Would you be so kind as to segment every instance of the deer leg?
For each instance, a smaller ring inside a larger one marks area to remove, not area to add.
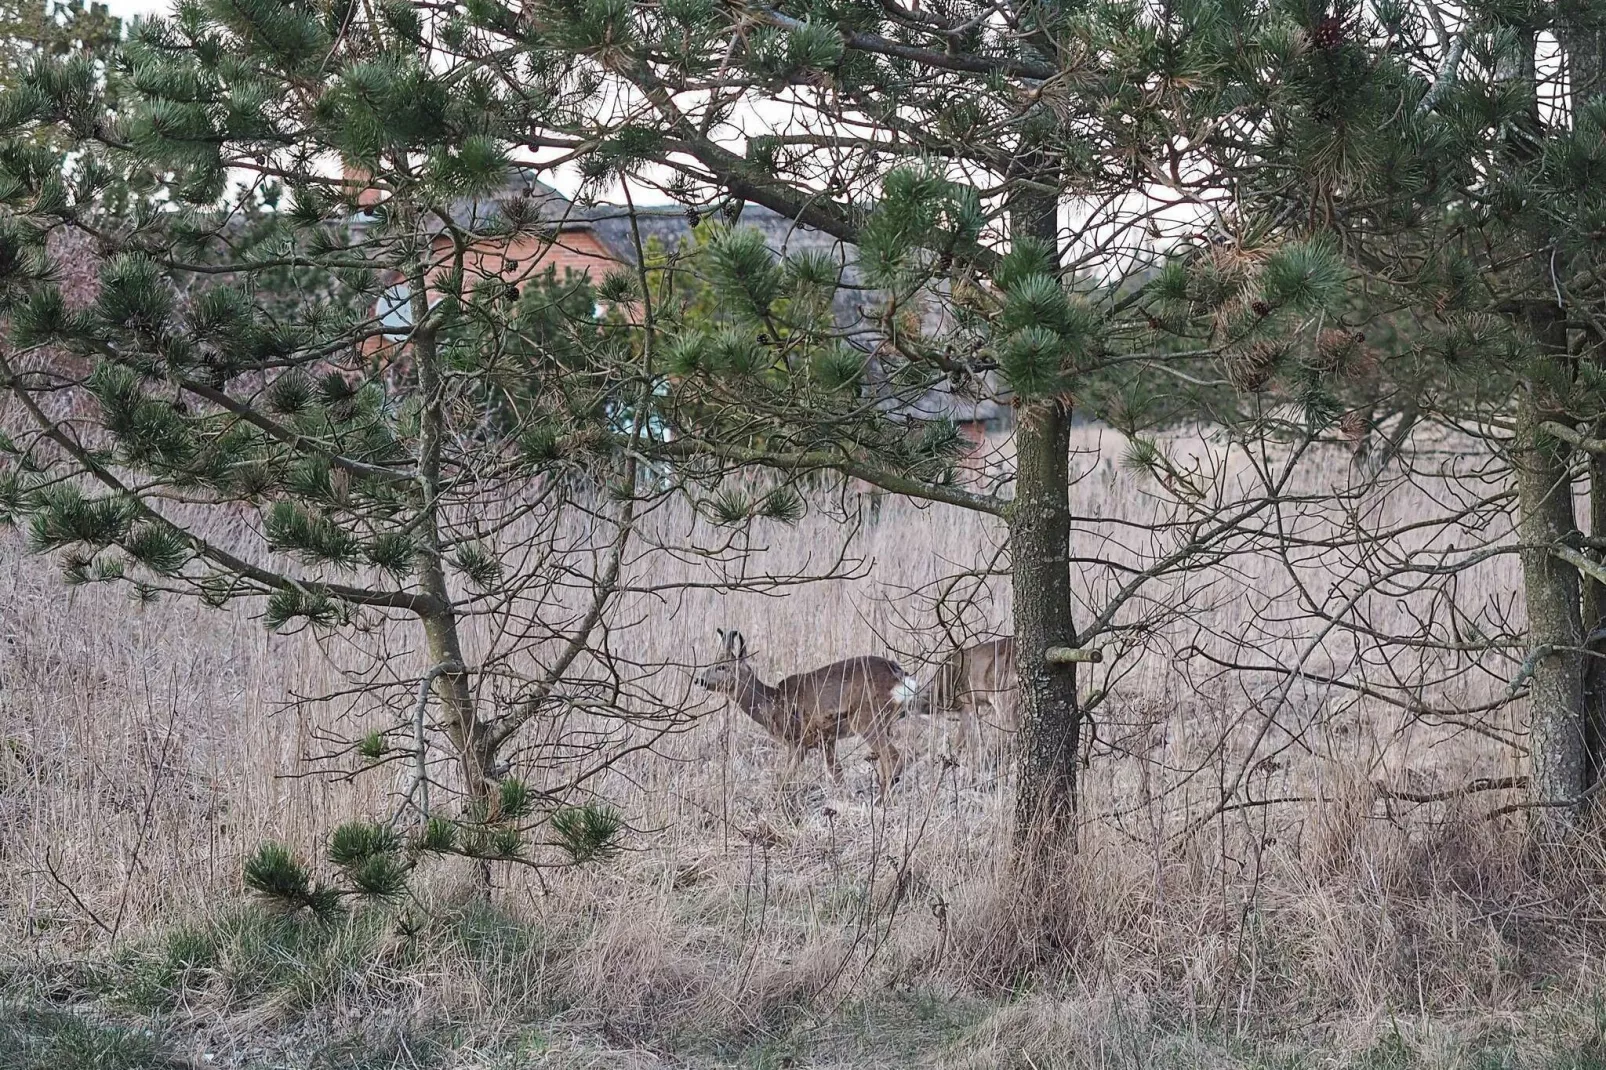
[[[901,754],[893,744],[890,737],[883,737],[878,749],[880,780],[881,778],[881,793],[884,798],[899,780],[903,769],[903,759]]]
[[[967,700],[960,705],[958,712],[958,722],[956,730],[957,751],[970,755],[980,756],[982,744],[977,707],[974,702]]]
[[[949,733],[948,745],[950,753],[956,758],[962,755],[968,748],[968,714],[962,707],[958,712],[958,716]]]
[[[788,754],[782,773],[782,789],[790,788],[796,781],[806,756],[806,749],[800,741],[788,743]]]
[[[826,765],[833,779],[838,786],[845,786],[845,780],[837,756],[837,736],[827,736],[822,744]]]
[[[873,735],[866,734],[866,739],[874,751],[872,756],[877,764],[880,797],[885,798],[893,785],[897,783],[903,768],[903,757],[892,742],[889,726],[881,725],[876,728]]]

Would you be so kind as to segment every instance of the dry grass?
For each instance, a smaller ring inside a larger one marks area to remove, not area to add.
[[[741,715],[689,690],[685,670],[664,670],[662,693],[691,695],[690,726],[595,784],[636,828],[624,858],[547,877],[500,871],[492,908],[456,900],[462,873],[436,871],[419,906],[324,927],[269,919],[240,902],[239,863],[266,837],[313,852],[331,826],[357,815],[387,813],[396,781],[311,778],[333,706],[285,701],[343,687],[343,653],[301,637],[269,637],[254,620],[171,602],[136,609],[106,589],[67,589],[9,533],[0,540],[0,937],[11,952],[10,997],[92,1005],[95,1014],[162,1022],[169,1051],[222,1065],[439,1066],[889,1065],[1002,1066],[1601,1066],[1598,867],[1586,859],[1568,877],[1540,883],[1519,866],[1520,827],[1481,816],[1488,803],[1382,804],[1373,782],[1429,789],[1520,771],[1520,759],[1492,740],[1316,686],[1292,688],[1268,714],[1279,680],[1220,674],[1175,653],[1188,641],[1298,651],[1316,626],[1293,610],[1286,562],[1254,555],[1155,600],[1193,605],[1192,617],[1088,686],[1110,686],[1085,780],[1083,850],[1029,898],[1010,886],[1001,845],[1010,803],[1007,772],[939,760],[946,725],[905,724],[905,742],[920,756],[887,806],[870,804],[870,771],[847,750],[850,786],[777,785],[778,748]],[[999,530],[971,514],[890,502],[853,543],[865,575],[798,588],[782,598],[689,591],[668,607],[643,598],[617,611],[642,661],[693,665],[721,626],[741,628],[765,671],[777,675],[855,653],[892,652],[911,665],[938,645],[921,592],[954,572],[993,561]],[[1116,520],[1150,515],[1142,482],[1110,465],[1089,433],[1077,511]],[[841,528],[819,515],[793,529],[765,528],[749,571],[787,573],[834,547]],[[983,582],[968,623],[1008,631],[1008,583]],[[1462,582],[1469,605],[1516,586],[1510,559],[1497,559]],[[1298,796],[1305,802],[1236,807],[1195,826],[1241,768],[1254,801]],[[0,1067],[50,1065],[42,1042],[0,1050]],[[1147,554],[1095,530],[1077,553]],[[1423,503],[1393,499],[1377,515],[1411,516]],[[1472,702],[1500,681],[1444,689]],[[1096,602],[1111,580],[1089,571],[1084,594]],[[1294,566],[1311,576],[1339,566],[1313,557]],[[348,734],[378,712],[341,712]],[[1343,480],[1336,463],[1309,478]],[[1324,647],[1331,666],[1351,655]]]

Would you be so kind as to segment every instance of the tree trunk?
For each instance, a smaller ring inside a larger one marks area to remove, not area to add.
[[[411,298],[415,323],[420,324],[413,337],[421,400],[418,471],[423,498],[417,531],[418,547],[417,560],[420,588],[432,607],[422,615],[431,669],[441,668],[433,686],[445,712],[445,726],[461,764],[469,812],[480,820],[488,816],[487,806],[494,780],[495,746],[488,729],[479,720],[464,661],[455,611],[444,567],[438,497],[440,488],[445,406],[444,386],[439,369],[434,325],[428,323],[427,282],[420,268],[412,281]]]
[[[1076,800],[1076,761],[1080,723],[1075,666],[1051,666],[1044,655],[1050,646],[1076,646],[1068,562],[1070,519],[1068,497],[1069,407],[1056,400],[1029,404],[1021,409],[1016,432],[1017,474],[1016,497],[1010,513],[1010,543],[1017,661],[1020,689],[1020,725],[1017,738],[1019,775],[1016,808],[1016,844],[1029,852],[1049,854],[1072,834]]]
[[[1008,516],[1018,677],[1020,690],[1015,844],[1028,870],[1052,860],[1059,850],[1073,841],[1076,800],[1076,766],[1080,721],[1075,667],[1050,665],[1044,657],[1049,646],[1076,646],[1069,568],[1069,403],[1056,398],[1027,400],[1020,409],[1015,434],[1017,473],[1014,499]],[[1032,192],[1017,196],[1011,208],[1012,233],[1058,243],[1057,198]]]
[[[1579,573],[1552,553],[1552,547],[1577,537],[1572,484],[1565,447],[1539,430],[1539,423],[1556,417],[1558,390],[1569,376],[1564,357],[1555,348],[1559,327],[1536,323],[1536,343],[1545,349],[1533,356],[1519,396],[1513,459],[1520,507],[1519,535],[1528,621],[1532,766],[1533,832],[1537,844],[1556,843],[1570,832],[1580,816],[1579,796],[1586,784],[1587,754],[1584,711],[1584,662]]]
[[[495,753],[490,734],[479,720],[461,649],[455,615],[447,603],[446,611],[423,618],[431,669],[438,666],[447,667],[435,677],[434,689],[443,711],[447,733],[459,758],[470,809],[488,799],[494,782]],[[437,585],[444,592],[446,579],[437,566],[435,576],[425,575],[423,585],[427,591]]]
[[[1584,791],[1591,790],[1606,777],[1606,584],[1587,576],[1583,582],[1581,626],[1585,637],[1584,690],[1584,725],[1585,747]],[[1606,24],[1591,4],[1567,12],[1560,34],[1568,65],[1571,94],[1570,109],[1575,123],[1584,103],[1602,94],[1602,72],[1606,67]],[[1606,538],[1606,457],[1594,453],[1588,457],[1590,497],[1589,532],[1597,539]],[[1598,371],[1606,371],[1606,347],[1596,345],[1587,357]],[[1595,437],[1599,437],[1599,426],[1594,429]]]
[[[1584,693],[1584,723],[1586,762],[1583,787],[1587,790],[1598,784],[1606,773],[1606,584],[1585,576],[1582,600],[1582,629],[1585,636]],[[1597,540],[1606,537],[1606,457],[1592,454],[1589,461],[1590,483],[1590,532]]]
[[[1568,840],[1588,808],[1584,793],[1591,781],[1591,730],[1586,689],[1587,664],[1585,614],[1592,614],[1594,597],[1585,606],[1578,569],[1558,559],[1552,551],[1559,543],[1577,544],[1578,530],[1567,447],[1538,429],[1545,419],[1570,423],[1565,401],[1574,377],[1573,357],[1569,352],[1564,296],[1554,279],[1568,277],[1567,265],[1552,239],[1546,275],[1533,280],[1532,290],[1545,296],[1529,300],[1523,317],[1536,350],[1528,359],[1519,395],[1513,454],[1520,510],[1519,532],[1529,634],[1531,757],[1530,793],[1533,804],[1530,832],[1534,845],[1541,848]],[[1563,25],[1559,34],[1570,52],[1574,86],[1596,82],[1597,40],[1582,27]],[[1521,126],[1509,143],[1517,168],[1532,170],[1539,166],[1535,147],[1542,143],[1543,127],[1535,96]],[[1537,84],[1539,35],[1528,28],[1517,68],[1508,76],[1528,87]]]

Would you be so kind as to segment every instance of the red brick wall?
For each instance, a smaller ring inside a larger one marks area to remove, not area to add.
[[[587,231],[576,231],[562,234],[551,244],[530,240],[515,244],[514,258],[520,261],[521,267],[527,265],[543,271],[549,266],[555,266],[560,280],[567,269],[590,275],[594,282],[600,282],[607,271],[620,265],[618,260],[605,249],[594,233]]]
[[[612,268],[619,266],[620,262],[588,229],[562,232],[551,240],[533,236],[516,239],[511,242],[490,242],[466,254],[464,266],[470,288],[474,277],[499,276],[514,282],[544,273],[550,267],[555,267],[560,281],[569,270],[587,275],[596,283]],[[431,273],[432,279],[443,273],[450,258],[450,240],[442,237],[436,241],[433,251],[436,267]],[[369,356],[397,345],[378,338],[368,341],[363,347],[364,356]],[[386,359],[395,360],[393,354]]]
[[[554,266],[560,281],[569,269],[587,275],[599,282],[604,274],[619,263],[590,231],[578,230],[561,233],[553,240],[527,236],[508,242],[487,243],[465,255],[465,271],[471,278],[497,276],[516,282],[542,273]],[[451,256],[448,239],[438,239],[434,251],[434,259],[439,266],[431,275],[440,275]]]

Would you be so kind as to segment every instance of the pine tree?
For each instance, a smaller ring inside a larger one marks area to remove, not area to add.
[[[348,753],[365,767],[407,771],[404,805],[381,828],[416,815],[418,836],[375,847],[358,832],[338,832],[330,850],[345,884],[326,889],[284,851],[267,850],[246,878],[281,902],[327,911],[346,893],[391,897],[421,852],[524,861],[541,844],[576,862],[609,856],[623,827],[619,816],[581,791],[630,733],[564,732],[565,717],[598,714],[652,734],[684,717],[676,703],[642,684],[604,622],[631,553],[652,544],[637,524],[686,489],[639,478],[659,423],[650,349],[620,314],[598,314],[598,300],[627,308],[638,296],[631,270],[590,283],[499,255],[557,237],[507,151],[526,122],[574,103],[561,95],[538,105],[424,39],[420,11],[392,4],[378,13],[255,0],[244,5],[180,6],[169,19],[143,22],[109,65],[45,56],[0,101],[0,312],[8,331],[0,379],[26,419],[0,440],[0,517],[22,525],[34,550],[56,555],[68,583],[125,584],[139,601],[174,596],[257,611],[269,628],[348,640],[379,632],[380,621],[411,623],[424,663],[394,675],[418,697],[367,677],[359,684],[396,722],[352,741]],[[65,249],[98,265],[88,294],[62,287],[64,235],[77,239]],[[457,772],[444,775],[432,756],[443,740]]]
[[[1024,713],[1016,836],[1054,848],[1071,837],[1081,716],[1076,667],[1149,581],[1237,538],[1237,521],[1210,510],[1143,431],[1200,405],[1198,382],[1257,420],[1270,387],[1298,397],[1315,436],[1341,415],[1333,387],[1350,357],[1335,343],[1306,365],[1289,358],[1352,298],[1342,251],[1319,240],[1335,191],[1358,172],[1344,161],[1305,216],[1167,215],[1139,203],[1155,190],[1187,209],[1272,180],[1232,159],[1244,137],[1302,161],[1344,157],[1329,141],[1341,107],[1383,109],[1387,95],[1428,91],[1406,63],[1366,68],[1351,23],[1301,9],[1212,1],[1173,6],[945,3],[933,10],[847,0],[747,9],[683,0],[654,5],[562,0],[462,6],[234,0],[177,5],[171,18],[140,25],[117,65],[115,113],[92,71],[71,61],[37,68],[0,112],[7,135],[0,269],[15,351],[0,372],[42,431],[16,447],[2,498],[76,580],[131,580],[143,595],[184,591],[220,604],[262,597],[271,625],[339,628],[373,611],[416,617],[470,798],[492,798],[501,748],[548,703],[595,627],[618,565],[593,576],[597,598],[544,674],[510,710],[489,716],[474,699],[460,628],[474,590],[517,589],[487,541],[525,488],[584,470],[611,486],[612,563],[633,530],[645,461],[723,520],[795,515],[799,501],[783,489],[746,502],[721,480],[735,469],[761,465],[787,482],[833,472],[901,494],[1001,515],[1009,524]],[[699,217],[700,246],[672,264],[652,265],[636,227],[637,263],[593,281],[608,316],[533,314],[518,271],[485,255],[486,245],[552,236],[538,192],[508,197],[506,182],[527,150],[574,158],[590,193],[655,185]],[[1114,421],[1197,530],[1078,627],[1069,561],[1068,427],[1077,405]],[[903,415],[934,386],[1001,376],[1019,413],[1014,487],[995,495],[957,485],[958,431]],[[71,307],[55,289],[41,237],[63,227],[92,234],[105,261],[94,307]],[[275,564],[208,539],[166,501],[254,505]],[[46,400],[62,386],[28,356],[63,347],[95,362],[74,386],[93,395],[102,419],[89,434],[55,420]],[[779,250],[740,220],[749,203],[844,243],[839,251]],[[797,127],[734,141],[725,135],[738,112],[782,100],[798,111]],[[20,140],[44,129],[71,140],[72,162]],[[127,204],[108,195],[119,181],[140,194]],[[1323,102],[1284,113],[1288,96]]]
[[[1406,398],[1410,419],[1438,422],[1449,428],[1502,427],[1486,437],[1514,492],[1527,615],[1527,651],[1510,687],[1527,692],[1531,708],[1533,829],[1542,843],[1562,839],[1591,802],[1606,761],[1600,624],[1606,617],[1600,563],[1579,549],[1606,534],[1606,471],[1587,443],[1598,438],[1605,408],[1598,368],[1601,355],[1599,245],[1606,168],[1601,4],[1584,3],[1552,7],[1471,4],[1453,29],[1425,20],[1404,4],[1333,13],[1320,23],[1260,130],[1233,149],[1237,159],[1265,164],[1242,188],[1263,220],[1307,218],[1369,279],[1367,298],[1350,308],[1344,329],[1397,349],[1381,389]],[[1587,481],[1591,501],[1589,534],[1581,531],[1574,510],[1575,486]],[[1348,345],[1333,344],[1326,359],[1342,360]]]
[[[841,395],[847,408],[833,411],[818,393],[742,394],[740,410],[765,438],[741,444],[730,426],[688,428],[685,449],[783,467],[830,467],[895,492],[996,513],[1007,520],[1023,706],[1015,835],[1031,856],[1071,840],[1082,717],[1076,669],[1148,581],[1218,553],[1240,534],[1238,521],[1211,510],[1143,433],[1162,421],[1209,410],[1202,394],[1226,399],[1222,419],[1258,421],[1268,407],[1254,399],[1314,334],[1317,319],[1349,302],[1353,279],[1339,248],[1319,240],[1316,226],[1259,228],[1208,210],[1240,176],[1206,150],[1228,151],[1228,127],[1253,124],[1273,107],[1281,70],[1304,65],[1319,14],[1228,2],[1164,6],[945,3],[929,11],[896,3],[814,2],[751,10],[679,2],[658,8],[549,2],[521,9],[549,55],[644,102],[626,130],[596,111],[577,113],[537,141],[556,150],[622,143],[671,174],[665,192],[690,198],[738,197],[852,244],[861,285],[875,294],[858,323],[825,334],[872,333],[892,400],[914,396],[944,380],[1000,374],[1017,408],[1016,475],[1009,494],[978,495],[951,484],[954,437],[937,428],[917,439],[894,434],[895,421],[856,427],[846,421],[865,389]],[[1194,537],[1097,607],[1089,627],[1078,627],[1070,565],[1069,425],[1076,406],[1116,422],[1195,528]],[[818,382],[852,385],[853,355],[817,355],[776,316],[770,280],[805,277],[807,269],[772,264],[737,236],[708,265],[728,320],[723,332],[706,340],[664,326],[685,377],[675,396],[729,390],[719,354],[737,353],[736,368],[771,367],[782,334],[825,371]],[[1278,386],[1299,399],[1309,418],[1294,436],[1329,432],[1340,415],[1338,360],[1331,369],[1294,367]],[[796,128],[750,136],[739,153],[716,133],[741,107],[785,100]],[[1343,27],[1327,26],[1322,55],[1343,52]],[[1180,210],[1154,212],[1154,191]],[[662,173],[636,167],[644,183]]]

